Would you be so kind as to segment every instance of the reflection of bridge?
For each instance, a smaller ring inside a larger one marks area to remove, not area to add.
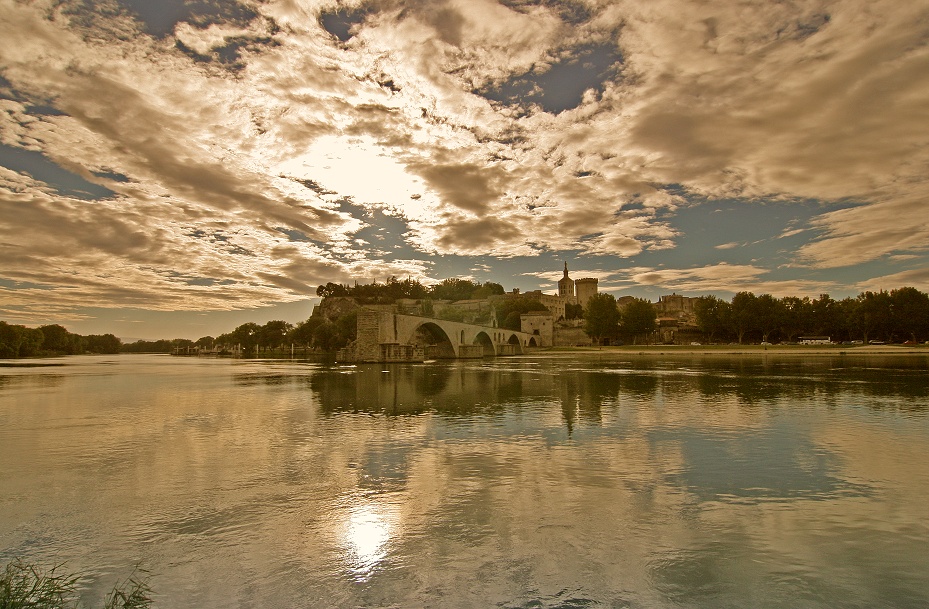
[[[540,346],[539,336],[507,329],[490,327],[418,316],[396,314],[392,311],[363,308],[358,311],[357,324],[357,337],[354,346],[340,352],[339,359],[370,362],[385,361],[421,361],[427,358],[475,358],[522,354],[527,349]]]

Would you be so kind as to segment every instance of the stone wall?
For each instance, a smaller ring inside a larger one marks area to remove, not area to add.
[[[553,341],[553,346],[588,346],[592,345],[592,341],[584,330],[582,325],[574,325],[569,323],[567,324],[556,324],[554,328]]]

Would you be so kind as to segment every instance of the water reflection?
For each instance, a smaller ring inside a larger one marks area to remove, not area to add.
[[[367,582],[377,568],[386,559],[388,546],[395,528],[391,523],[392,519],[386,507],[367,499],[354,499],[346,508],[346,520],[343,524],[343,542],[346,552],[347,568],[353,580],[359,582]]]
[[[416,365],[340,366],[283,362],[138,358],[106,377],[79,367],[56,386],[37,390],[29,382],[0,386],[0,559],[18,553],[37,558],[53,557],[93,573],[145,559],[162,606],[369,607],[459,606],[478,607],[738,607],[929,606],[929,532],[924,525],[929,492],[926,360],[890,361],[845,358],[544,356]]]
[[[667,399],[684,400],[710,408],[733,401],[743,407],[754,407],[788,399],[846,400],[862,397],[870,408],[886,407],[881,398],[891,397],[895,407],[918,412],[927,408],[924,398],[929,396],[929,376],[925,359],[849,358],[842,357],[807,360],[800,358],[706,358],[653,359],[601,359],[594,365],[579,366],[569,359],[549,358],[536,361],[486,364],[476,363],[433,363],[425,365],[365,365],[319,369],[307,380],[324,414],[359,413],[398,415],[419,415],[428,412],[450,417],[500,413],[513,405],[558,402],[566,430],[570,436],[579,420],[594,426],[603,422],[603,409],[625,404],[662,403]],[[895,399],[901,395],[913,399],[905,403]],[[275,374],[263,382],[280,382]]]

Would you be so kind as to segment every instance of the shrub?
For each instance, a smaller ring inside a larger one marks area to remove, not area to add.
[[[15,559],[8,563],[0,574],[0,609],[79,609],[81,606],[77,598],[76,587],[80,575],[60,573],[63,565],[56,565],[47,569]],[[152,606],[151,591],[147,583],[137,578],[135,573],[126,580],[117,583],[104,600],[104,609],[147,609]]]

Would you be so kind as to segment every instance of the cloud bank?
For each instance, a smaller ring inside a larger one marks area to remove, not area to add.
[[[49,315],[91,303],[164,310],[237,308],[304,298],[323,282],[392,276],[432,277],[438,256],[475,258],[469,265],[548,254],[584,257],[625,277],[616,286],[653,285],[694,291],[757,289],[813,291],[831,284],[800,274],[761,282],[782,260],[737,261],[743,236],[703,245],[719,257],[713,265],[646,268],[635,259],[681,248],[688,230],[678,222],[681,211],[723,200],[746,206],[813,200],[818,209],[806,222],[779,227],[796,241],[789,255],[791,269],[837,269],[881,261],[894,265],[877,274],[864,270],[844,285],[863,287],[884,276],[925,283],[929,225],[925,218],[929,151],[929,9],[922,2],[798,0],[778,3],[473,0],[350,2],[278,0],[155,7],[137,0],[0,2],[0,161],[0,313],[36,311]],[[375,238],[380,218],[391,218],[389,239]]]

